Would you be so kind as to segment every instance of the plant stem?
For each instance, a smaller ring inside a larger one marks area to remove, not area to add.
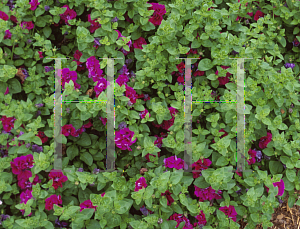
[[[11,58],[11,62],[13,58],[13,56],[14,48],[15,42],[14,40],[12,51]]]

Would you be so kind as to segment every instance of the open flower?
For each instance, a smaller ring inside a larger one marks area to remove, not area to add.
[[[0,12],[0,19],[5,20],[3,21],[7,21],[9,18],[9,17],[5,12],[1,11]]]
[[[62,174],[64,173],[60,172],[51,171],[49,174],[49,178],[50,180],[53,179],[53,183],[52,186],[54,187],[55,191],[59,186],[62,187],[62,183],[67,181],[68,180],[67,176],[66,176]]]
[[[155,26],[156,26],[160,25],[162,20],[163,20],[163,15],[166,14],[166,10],[164,5],[156,3],[148,3],[152,5],[152,6],[147,9],[150,10],[154,10],[154,12],[150,19],[149,17],[149,22],[150,22]]]
[[[165,191],[167,192],[161,193],[161,196],[166,196],[167,200],[167,205],[170,206],[171,206],[171,205],[174,201],[174,200],[171,195],[172,193],[171,194],[169,190]]]
[[[195,168],[195,170],[203,170],[208,169],[208,168],[211,164],[213,162],[208,159],[199,159],[199,160],[191,165],[192,168]],[[201,175],[202,176],[201,172],[193,172],[193,178],[197,178]]]
[[[80,209],[81,207],[80,212],[84,209],[89,208],[94,208],[96,212],[96,207],[98,206],[93,206],[93,204],[91,200],[86,200],[80,204]]]
[[[54,194],[55,195],[52,195],[48,198],[45,200],[45,209],[49,211],[53,209],[53,205],[56,204],[56,205],[61,204],[62,204],[62,200],[60,195],[58,195],[58,196]]]
[[[122,150],[124,150],[129,149],[127,150],[131,151],[133,150],[129,147],[133,144],[138,140],[136,139],[133,141],[131,141],[132,138],[134,134],[135,133],[128,128],[124,128],[124,129],[119,130],[115,132],[116,136],[115,135],[115,140],[116,146]]]
[[[236,222],[236,219],[237,213],[234,207],[235,206],[229,205],[229,207],[225,206],[224,207],[220,207],[219,210],[225,213],[225,215],[226,215],[235,222]]]
[[[183,168],[184,166],[184,160],[183,160],[179,158],[178,159],[176,155],[174,156],[172,156],[164,159],[164,166],[168,168],[176,168],[178,170]]]
[[[254,18],[254,19],[256,22],[259,18],[264,17],[264,13],[259,10],[255,13]]]
[[[146,188],[147,186],[146,181],[144,177],[140,177],[135,183],[135,187],[134,191],[136,192],[143,188]]]
[[[260,138],[259,147],[262,149],[266,148],[269,142],[271,142],[272,138],[272,134],[269,132],[266,134],[268,135]]]
[[[39,0],[32,0],[28,3],[32,6],[30,8],[33,12],[37,7],[39,5],[41,4],[37,1]]]
[[[277,182],[273,183],[274,188],[275,187],[278,187],[278,194],[275,196],[282,196],[284,193],[285,185],[283,180],[281,178],[280,182]],[[268,192],[269,192],[269,188],[265,186],[267,191]]]

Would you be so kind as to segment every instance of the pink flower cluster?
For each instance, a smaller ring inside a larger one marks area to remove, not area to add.
[[[258,153],[254,150],[253,150],[250,148],[248,152],[248,153],[251,157],[251,159],[246,161],[248,162],[248,165],[254,164],[256,161],[256,153]]]
[[[66,137],[70,135],[74,137],[77,137],[82,133],[86,131],[86,128],[89,128],[93,126],[93,124],[92,124],[90,119],[89,118],[89,123],[83,125],[82,127],[77,130],[74,128],[72,124],[67,124],[62,127],[62,134],[66,136]]]
[[[134,136],[134,132],[132,131],[128,128],[123,128],[123,129],[116,131],[115,134],[116,134],[115,139],[116,146],[122,150],[127,150],[131,151],[133,150],[129,147],[133,144],[138,140],[136,139],[133,141],[131,141],[132,137]]]
[[[181,222],[185,222],[183,229],[192,229],[197,227],[197,225],[200,225],[205,226],[207,223],[205,216],[205,213],[204,215],[203,210],[201,210],[200,214],[198,214],[195,218],[199,221],[192,224],[191,224],[189,219],[185,216],[181,214],[175,213],[171,216],[170,217],[168,220],[174,220],[178,223],[177,224],[175,228],[177,228]]]
[[[11,39],[11,35],[12,35],[10,31],[8,30],[6,30],[5,33],[4,39]]]
[[[210,201],[214,199],[220,199],[223,198],[219,195],[223,193],[222,192],[220,189],[216,194],[216,190],[212,189],[211,185],[209,188],[202,189],[194,185],[195,189],[194,193],[198,198],[199,196],[199,202],[205,202],[203,201],[208,200]]]
[[[20,26],[21,26],[22,29],[26,29],[30,30],[34,28],[34,25],[32,21],[28,21],[30,22],[21,22]]]
[[[9,17],[5,12],[1,11],[0,12],[0,19],[5,20],[3,21],[7,21],[9,18]]]
[[[72,61],[75,61],[77,64],[77,69],[75,70],[80,71],[86,70],[85,69],[85,67],[84,63],[79,61],[82,55],[82,54],[83,53],[78,50],[76,50],[73,56],[74,56],[74,60]]]
[[[14,129],[14,121],[17,119],[13,117],[9,117],[3,116],[2,117],[0,120],[2,121],[3,128],[6,132],[10,132],[13,127]]]
[[[150,10],[154,10],[154,12],[150,19],[148,21],[152,23],[155,27],[156,26],[160,25],[163,19],[163,15],[167,13],[166,12],[165,6],[157,3],[148,3],[152,5],[152,6],[147,9]]]
[[[144,177],[140,177],[135,183],[135,187],[134,191],[136,192],[143,188],[146,188],[147,186],[147,185],[146,181]]]
[[[169,190],[165,191],[167,192],[161,193],[161,196],[166,196],[167,200],[167,205],[170,206],[171,206],[171,205],[174,201],[174,200],[171,195],[172,193],[171,194]]]
[[[172,117],[170,120],[164,120],[162,124],[156,124],[152,122],[152,126],[153,125],[158,128],[160,127],[165,130],[169,130],[169,129],[174,123],[175,117],[174,115],[178,113],[178,110],[172,107],[168,108],[170,113]]]
[[[191,165],[193,169],[194,167],[196,171],[197,170],[202,170],[200,171],[204,170],[208,169],[208,168],[211,164],[213,162],[208,159],[199,159],[199,160]],[[193,172],[193,178],[199,178],[197,177],[202,176],[201,172]]]
[[[278,187],[278,194],[275,196],[282,196],[284,193],[285,185],[283,180],[281,178],[280,182],[277,182],[273,183],[274,188],[275,187]],[[267,191],[268,192],[269,192],[269,188],[265,186]]]
[[[88,67],[89,73],[88,77],[90,78],[92,77],[94,82],[97,82],[97,84],[94,88],[94,90],[96,93],[96,97],[98,97],[101,93],[103,91],[107,88],[107,84],[109,83],[106,79],[102,77],[103,72],[100,68],[99,60],[97,60],[95,56],[92,56],[87,59],[86,65],[87,69]]]
[[[174,156],[170,156],[172,157],[166,158],[164,160],[164,166],[167,168],[176,168],[177,170],[185,168],[184,167],[184,160],[183,160],[179,158],[178,159],[176,155]]]
[[[120,50],[125,56],[129,54],[129,53],[133,51],[133,45],[131,40],[128,40],[130,41],[126,44],[128,45],[130,50],[128,51],[127,51],[123,48],[124,47],[120,48]],[[114,30],[119,33],[118,34],[117,41],[120,37],[124,37],[126,36],[122,36],[121,32],[118,30]]]
[[[142,37],[138,38],[138,39],[134,41],[133,46],[135,48],[139,49],[143,49],[142,45],[147,45],[147,44],[146,40]]]
[[[80,204],[80,209],[81,207],[80,212],[84,209],[89,208],[94,208],[95,212],[96,211],[96,207],[98,206],[93,206],[93,204],[91,200],[86,200]]]
[[[37,1],[39,0],[32,0],[28,3],[32,6],[29,8],[33,11],[36,10],[37,6],[41,4]]]
[[[142,119],[144,119],[147,113],[149,113],[149,119],[151,116],[147,109],[145,109],[145,110],[140,112],[139,115],[141,118]]]
[[[75,89],[77,89],[81,88],[81,84],[80,86],[76,81],[77,79],[77,75],[76,71],[70,71],[69,68],[65,68],[63,69],[62,70],[62,86],[63,90],[65,87],[65,83],[69,83],[71,80],[75,83],[74,84]]]
[[[218,77],[219,83],[219,85],[224,85],[228,83],[229,82],[229,78],[232,74],[228,72],[227,72],[225,77]],[[228,66],[221,66],[222,69],[227,69],[231,67]],[[218,70],[214,73],[217,75],[218,75]]]
[[[53,182],[52,187],[56,190],[59,188],[57,187],[62,187],[62,183],[66,182],[68,180],[67,176],[63,175],[64,174],[60,171],[51,171],[49,174],[49,180],[52,180],[53,178]]]
[[[88,16],[88,22],[92,23],[91,24],[89,32],[90,30],[90,33],[94,33],[98,28],[101,28],[101,24],[98,23],[96,19],[92,20],[91,21],[91,17],[89,13]]]
[[[219,210],[225,213],[225,215],[226,215],[235,222],[236,222],[236,219],[237,213],[234,207],[235,206],[229,205],[229,207],[225,206],[224,207],[220,207]]]
[[[27,169],[31,169],[33,166],[34,161],[33,160],[33,156],[32,154],[28,154],[28,155],[15,158],[14,161],[11,162],[12,173],[16,175],[17,175],[18,182],[18,186],[23,190],[24,189],[32,189],[32,185],[37,185],[35,184],[42,182],[39,179],[38,175],[36,174],[34,179],[32,183],[29,180],[30,177],[32,177],[32,172],[29,170]]]
[[[72,26],[68,23],[68,19],[69,20],[75,19],[77,15],[76,10],[75,12],[72,8],[71,10],[68,5],[65,5],[61,8],[67,8],[67,10],[62,14],[60,14],[61,20],[62,22],[62,19],[65,23],[67,25]]]
[[[266,148],[269,142],[271,142],[272,138],[272,133],[268,132],[267,134],[268,135],[260,138],[259,147],[262,149]]]
[[[62,200],[60,195],[58,195],[58,196],[54,194],[55,195],[52,195],[45,200],[45,209],[49,211],[53,209],[53,205],[55,204],[59,206],[60,207],[58,204],[62,204]]]
[[[21,193],[20,196],[20,201],[21,199],[20,203],[22,203],[26,204],[28,200],[32,198],[33,197],[32,194],[32,190],[27,189]],[[20,210],[24,216],[25,211],[24,209],[20,209]],[[31,216],[32,215],[32,211],[31,213],[27,216]]]

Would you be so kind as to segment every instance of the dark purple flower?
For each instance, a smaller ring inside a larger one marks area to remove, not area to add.
[[[300,43],[296,37],[293,42],[292,41],[293,46],[298,47],[300,44]]]
[[[35,144],[35,145],[32,146],[32,151],[35,152],[39,153],[43,151],[43,147],[41,146],[39,146]]]
[[[240,53],[233,50],[231,54],[234,55],[236,55]]]
[[[242,189],[239,190],[235,192],[238,193],[236,194],[240,195],[242,191]]]
[[[44,7],[45,11],[49,11],[50,7],[47,5]]]
[[[81,172],[85,171],[84,170],[83,168],[80,168],[76,171]]]
[[[277,198],[280,204],[281,204],[285,201],[282,201],[277,195]]]
[[[272,158],[266,155],[264,155],[264,157],[266,160],[270,160]]]
[[[112,19],[111,22],[117,22],[119,19],[116,17]]]
[[[93,174],[98,174],[100,171],[101,170],[96,168],[93,170]]]
[[[38,110],[36,115],[35,118],[36,118],[41,115],[41,111],[39,110]]]
[[[26,144],[26,148],[28,148],[32,146],[30,145],[32,144],[28,143]]]
[[[130,59],[126,59],[125,62],[125,64],[128,65],[131,63],[132,63],[133,60],[129,58]]]
[[[130,107],[134,104],[130,101],[128,101],[127,105]]]
[[[126,128],[127,126],[126,122],[121,122],[118,127],[119,130]]]
[[[54,70],[54,67],[50,66],[45,66],[44,69],[45,67],[45,72],[48,72]]]
[[[292,113],[293,111],[293,109],[291,108],[289,108],[289,113]]]
[[[28,39],[27,42],[29,44],[33,41],[30,39]]]
[[[34,105],[39,108],[44,106],[44,104],[43,103],[39,103]]]
[[[262,156],[262,152],[261,151],[257,151],[255,148],[256,152],[256,156],[257,162],[261,162]]]
[[[99,41],[102,39],[100,38],[94,38],[94,41],[95,45],[101,46],[101,43]]]
[[[295,64],[293,63],[287,63],[284,65],[286,68],[291,68],[292,70],[295,66]]]

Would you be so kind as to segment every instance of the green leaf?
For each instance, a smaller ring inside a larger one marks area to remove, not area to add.
[[[286,47],[286,39],[284,37],[280,36],[276,36],[277,39],[283,47]]]
[[[52,31],[52,29],[48,26],[43,28],[43,32],[46,38],[47,38],[51,35]]]
[[[170,183],[173,185],[177,185],[175,184],[179,183],[183,176],[183,170],[176,170],[176,171],[172,173],[170,179]]]
[[[17,55],[21,55],[25,53],[24,52],[23,48],[19,47],[18,47],[14,49],[14,53]]]
[[[38,17],[44,13],[45,11],[44,6],[43,8],[37,7],[37,9],[35,11],[35,16]]]
[[[92,145],[91,144],[91,139],[89,135],[87,133],[83,132],[81,137],[80,138],[76,143],[81,146],[85,146],[84,147]]]
[[[283,167],[281,162],[277,161],[270,161],[269,163],[269,167],[270,171],[273,175],[275,174],[279,174],[283,171]]]
[[[114,205],[116,212],[116,213],[120,214],[124,214],[125,213],[129,210],[133,203],[133,200],[131,199],[122,199],[124,200],[114,201]]]
[[[84,161],[87,165],[91,166],[93,163],[93,158],[91,154],[87,152],[84,152],[84,153],[80,155],[80,160]]]
[[[8,83],[9,87],[9,92],[13,94],[16,94],[21,92],[22,90],[22,88],[20,82],[15,78],[11,79],[9,79],[7,83]]]
[[[111,27],[111,22],[108,22],[108,23],[101,25],[101,28],[106,31],[111,31],[112,30]]]
[[[286,169],[286,174],[287,178],[290,182],[294,182],[296,178],[296,172],[294,170],[288,169],[287,171]]]
[[[31,139],[34,135],[34,133],[32,132],[28,132],[30,133],[25,133],[18,138],[18,140],[26,140],[24,141]]]
[[[78,157],[79,152],[78,148],[74,145],[72,145],[68,147],[66,151],[67,155],[70,160],[73,160],[77,155]]]
[[[223,166],[228,165],[229,161],[223,156],[221,156],[221,158],[220,156],[216,162],[216,165],[219,166]]]
[[[213,66],[213,65],[210,59],[204,58],[206,59],[202,59],[199,64],[198,67],[199,70],[202,71],[206,71],[212,68]]]

